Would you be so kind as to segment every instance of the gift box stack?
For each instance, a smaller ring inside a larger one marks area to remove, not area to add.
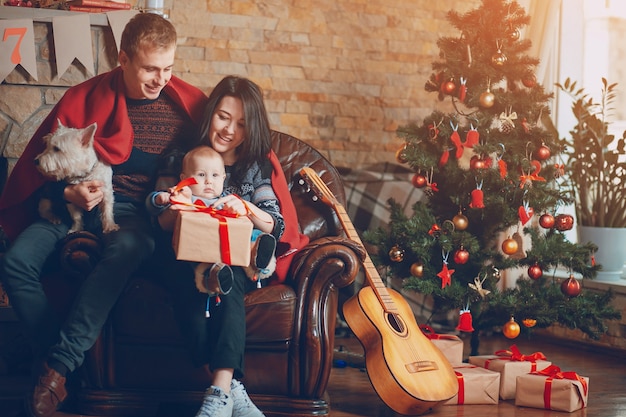
[[[529,355],[523,355],[514,344],[507,350],[496,351],[494,355],[469,356],[469,364],[488,370],[497,372],[500,376],[499,385],[499,398],[503,400],[515,400],[515,405],[559,411],[571,412],[586,407],[588,398],[588,389],[589,379],[570,371],[563,373],[558,366],[554,365],[540,352],[536,352]]]
[[[458,336],[449,334],[437,334],[430,326],[422,325],[420,327],[426,336],[444,355],[452,365],[456,375],[459,386],[459,393],[443,404],[445,405],[491,404],[498,404],[498,395],[500,376],[498,372],[492,371],[476,366],[463,363],[463,351],[464,345],[462,340]]]

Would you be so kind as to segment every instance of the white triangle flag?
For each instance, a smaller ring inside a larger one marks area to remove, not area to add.
[[[106,13],[108,19],[109,25],[112,31],[115,41],[117,47],[117,51],[119,54],[122,33],[127,23],[134,15],[138,13],[138,10],[121,10],[119,11],[112,11]]]
[[[90,23],[90,17],[88,13],[76,13],[75,16],[52,17],[52,22],[57,74],[59,79],[65,73],[76,57],[90,74],[95,75],[95,70],[92,46],[92,41]]]
[[[17,65],[21,65],[35,80],[38,80],[37,76],[36,55],[35,48],[33,23],[32,19],[17,19],[13,20],[0,20],[0,83],[9,75]]]

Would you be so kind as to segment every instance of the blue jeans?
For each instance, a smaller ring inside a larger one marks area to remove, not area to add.
[[[43,220],[33,223],[18,236],[3,257],[0,275],[16,315],[28,331],[36,357],[46,357],[61,361],[71,372],[82,364],[86,351],[93,346],[110,312],[133,272],[153,253],[155,244],[151,225],[142,205],[127,203],[114,203],[115,221],[121,226],[119,231],[103,235],[96,211],[87,213],[85,219],[86,229],[100,235],[104,245],[101,259],[90,274],[82,282],[68,315],[62,323],[56,315],[48,301],[40,280],[48,267],[56,267],[54,260],[58,255],[58,242],[65,237],[69,228],[67,224],[55,225]]]

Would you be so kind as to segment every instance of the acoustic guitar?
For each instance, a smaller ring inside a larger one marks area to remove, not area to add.
[[[364,348],[366,369],[370,380],[376,392],[383,402],[396,412],[411,415],[422,414],[456,395],[458,391],[457,378],[451,365],[442,353],[424,334],[417,324],[412,310],[402,295],[392,289],[386,287],[370,258],[367,254],[363,264],[368,284],[344,303],[343,312],[347,323]],[[314,170],[306,166],[300,170],[302,180],[319,200],[332,208],[337,215],[347,237],[363,245],[345,210]]]

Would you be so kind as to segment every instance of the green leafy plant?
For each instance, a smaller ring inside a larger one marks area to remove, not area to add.
[[[617,83],[610,84],[603,77],[601,95],[598,103],[581,88],[577,88],[577,82],[567,78],[563,84],[557,83],[556,86],[571,97],[573,101],[571,109],[577,123],[570,132],[570,136],[561,139],[562,153],[566,157],[565,170],[567,180],[574,198],[576,215],[579,225],[586,226],[617,228],[626,227],[626,130],[619,139],[609,132],[610,119]]]

